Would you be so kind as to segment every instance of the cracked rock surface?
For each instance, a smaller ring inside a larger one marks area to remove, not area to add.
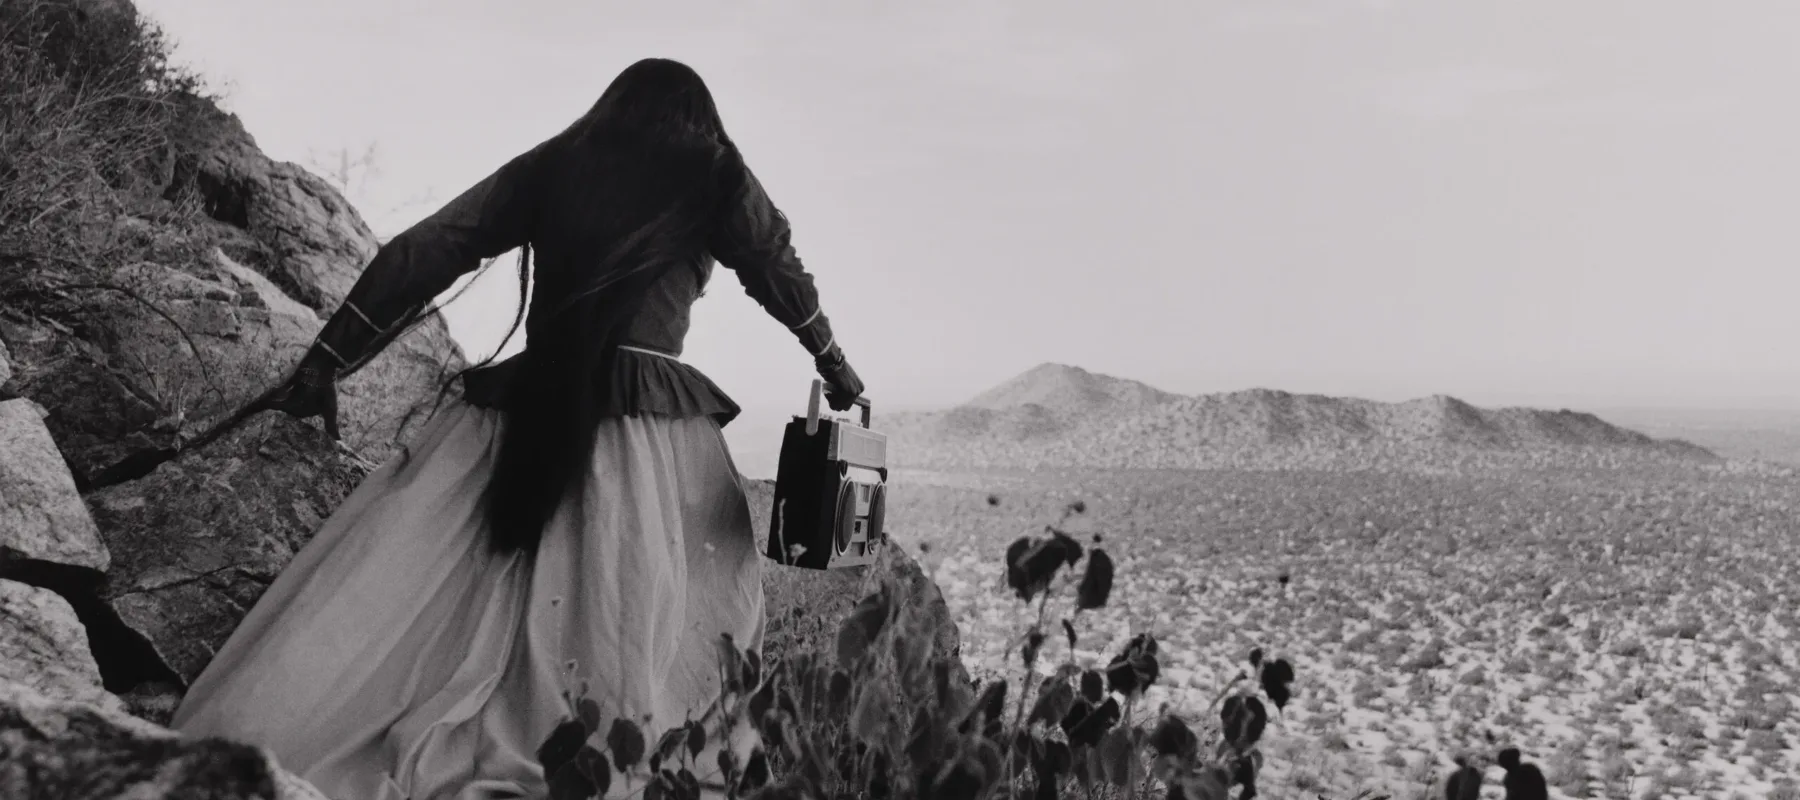
[[[260,417],[200,452],[185,455],[138,480],[90,494],[89,503],[115,561],[101,594],[120,619],[148,639],[164,662],[186,681],[193,680],[266,588],[364,475],[363,467],[312,425],[273,413]]]

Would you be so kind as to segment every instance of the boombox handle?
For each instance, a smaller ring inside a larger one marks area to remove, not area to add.
[[[808,407],[806,432],[809,436],[817,433],[820,416],[820,409],[824,386],[823,379],[814,379],[812,383],[812,389]],[[866,428],[870,426],[872,409],[870,401],[865,397],[858,397],[853,401],[855,405],[860,406],[862,411],[862,427]]]

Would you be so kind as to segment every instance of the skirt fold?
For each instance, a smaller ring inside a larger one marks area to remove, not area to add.
[[[420,433],[409,454],[391,459],[354,490],[261,598],[189,691],[171,724],[185,734],[226,736],[268,747],[284,766],[340,800],[425,800],[544,796],[545,785],[534,751],[567,711],[561,693],[587,682],[604,715],[649,720],[652,731],[699,714],[717,694],[717,641],[728,634],[743,647],[760,648],[763,625],[761,574],[746,498],[716,421],[708,417],[615,417],[602,424],[588,475],[552,516],[535,557],[490,553],[479,502],[493,464],[502,423],[501,413],[459,402],[448,405]]]

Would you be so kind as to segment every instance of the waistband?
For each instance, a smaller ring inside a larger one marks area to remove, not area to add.
[[[679,357],[675,355],[637,346],[629,345],[619,345],[618,350],[629,351],[659,357],[673,361],[679,362]]]

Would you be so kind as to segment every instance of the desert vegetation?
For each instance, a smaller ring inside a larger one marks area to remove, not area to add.
[[[197,192],[166,198],[173,202],[147,210],[141,200],[169,184],[181,154],[197,146],[195,117],[210,100],[198,76],[171,65],[169,45],[161,31],[132,14],[97,13],[86,4],[37,0],[0,5],[0,264],[0,297],[15,301],[21,293],[106,290],[92,284],[112,271],[144,259],[193,257],[206,242],[183,236],[147,236],[142,228],[120,227],[113,222],[133,212],[153,210],[167,229],[198,233],[205,210]]]
[[[1780,472],[1682,469],[1538,471],[1452,476],[1397,473],[1105,472],[898,475],[893,519],[957,611],[973,685],[964,690],[909,664],[907,615],[873,593],[840,633],[837,654],[800,654],[761,683],[764,700],[740,708],[768,746],[739,797],[1351,797],[1534,796],[1506,783],[1540,775],[1551,798],[1791,797],[1800,761],[1793,566],[1800,520],[1795,479]],[[1096,737],[1082,726],[1098,714],[1107,729]],[[675,772],[656,791],[679,791]],[[1255,749],[1235,747],[1251,729]],[[1464,795],[1472,775],[1486,787]]]
[[[1800,482],[1779,471],[1671,470],[1554,470],[1446,477],[1376,472],[1117,472],[900,476],[892,518],[907,521],[906,535],[934,543],[923,561],[950,599],[966,637],[964,657],[976,675],[1004,674],[1019,604],[993,585],[989,555],[1018,529],[1072,495],[1087,498],[1123,576],[1111,604],[1088,617],[1090,645],[1076,648],[1075,664],[1097,664],[1133,635],[1150,634],[1162,643],[1162,678],[1146,697],[1188,714],[1204,707],[1249,649],[1277,641],[1296,668],[1295,700],[1267,734],[1264,796],[1348,795],[1371,788],[1409,798],[1443,784],[1460,756],[1514,745],[1536,760],[1562,797],[1761,797],[1790,792],[1800,767],[1800,737],[1795,560],[1800,544]]]
[[[1098,472],[899,475],[891,518],[950,600],[964,632],[963,658],[976,683],[965,691],[906,668],[907,615],[871,594],[856,619],[886,624],[845,628],[837,656],[804,654],[774,683],[796,699],[764,735],[772,750],[755,769],[785,780],[740,796],[805,797],[951,796],[1409,798],[1442,797],[1453,779],[1485,775],[1486,796],[1505,796],[1502,756],[1516,749],[1557,798],[1793,797],[1800,768],[1794,559],[1800,546],[1800,484],[1781,471],[1681,470],[1557,470],[1453,476],[1366,472]],[[921,731],[944,737],[946,761],[918,761]],[[1192,772],[1170,772],[1170,749],[1217,760]],[[1252,715],[1256,750],[1236,752],[1236,714]],[[1031,578],[1033,564],[1059,567],[1050,593]],[[1080,724],[1099,712],[1109,726],[1091,741]],[[956,791],[935,783],[943,769],[963,770]],[[1104,604],[1092,601],[1099,574],[1110,578]],[[752,722],[782,701],[743,707]],[[896,705],[870,705],[865,686]],[[1046,773],[1067,758],[1069,773]]]

